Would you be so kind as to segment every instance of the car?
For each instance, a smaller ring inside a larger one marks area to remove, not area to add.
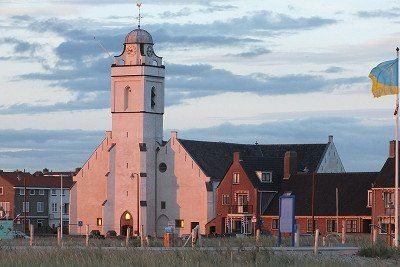
[[[103,234],[102,236],[99,230],[92,230],[89,235],[89,238],[94,238],[103,239],[105,238]]]
[[[29,236],[22,232],[17,230],[12,230],[14,231],[11,231],[13,238],[24,238],[26,239],[31,238]]]
[[[116,231],[112,230],[110,230],[106,232],[106,237],[109,238],[117,237],[117,235]]]

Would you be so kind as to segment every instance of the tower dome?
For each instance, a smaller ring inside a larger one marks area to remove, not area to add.
[[[133,43],[138,44],[154,44],[153,41],[152,36],[145,30],[138,28],[129,32],[125,38],[125,44]]]

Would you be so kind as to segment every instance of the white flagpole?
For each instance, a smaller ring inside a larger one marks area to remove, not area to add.
[[[395,148],[396,152],[395,161],[395,237],[394,244],[395,242],[395,247],[398,247],[399,243],[399,211],[398,180],[399,172],[398,168],[399,158],[399,153],[398,132],[398,120],[399,98],[399,78],[400,80],[399,73],[399,49],[398,47],[396,48],[397,54],[398,80],[396,98],[395,124],[395,140],[396,144]]]

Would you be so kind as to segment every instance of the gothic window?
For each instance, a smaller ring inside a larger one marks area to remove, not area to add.
[[[151,108],[154,109],[155,107],[155,101],[156,95],[155,90],[157,89],[153,86],[151,90]]]
[[[129,97],[131,90],[129,86],[126,86],[124,90],[124,110],[127,110],[129,106]]]

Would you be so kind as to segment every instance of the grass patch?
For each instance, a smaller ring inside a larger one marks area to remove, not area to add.
[[[361,248],[359,254],[360,256],[373,258],[388,259],[396,259],[396,260],[400,259],[399,254],[400,250],[398,248],[387,246],[386,244],[380,243],[372,246],[366,246]]]

